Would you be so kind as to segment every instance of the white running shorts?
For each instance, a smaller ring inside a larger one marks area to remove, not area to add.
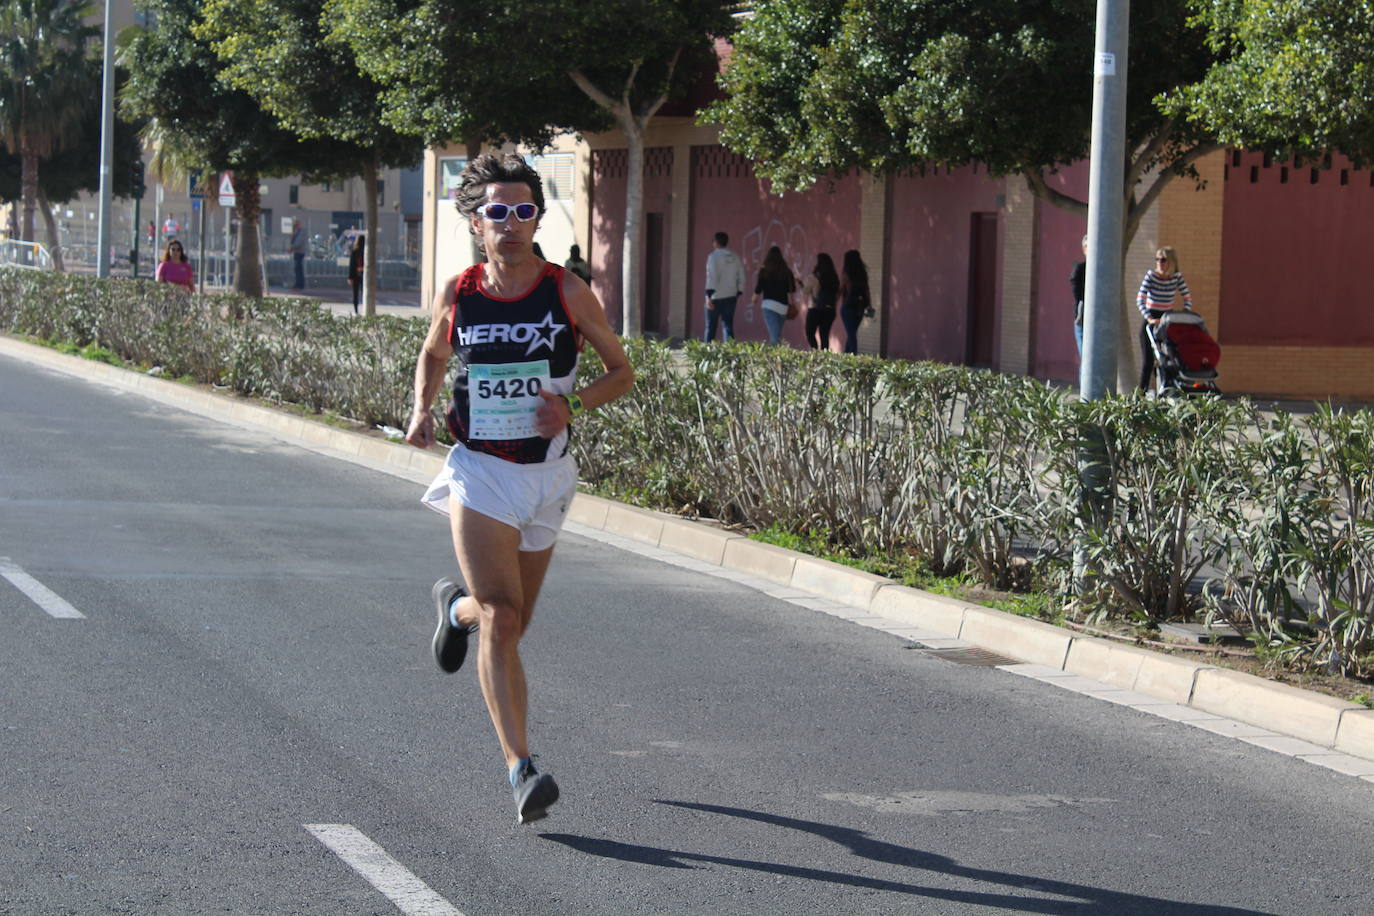
[[[462,506],[515,528],[521,533],[520,550],[528,552],[542,551],[554,546],[577,488],[577,464],[569,455],[551,462],[519,465],[488,454],[471,451],[459,444],[452,448],[444,467],[421,498],[427,506],[445,515],[449,515],[449,498],[455,498]]]

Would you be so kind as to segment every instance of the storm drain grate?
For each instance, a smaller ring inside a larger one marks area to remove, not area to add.
[[[975,666],[997,666],[1018,664],[1017,660],[997,654],[981,648],[973,647],[962,647],[958,648],[932,649],[921,650],[927,655],[959,664]]]

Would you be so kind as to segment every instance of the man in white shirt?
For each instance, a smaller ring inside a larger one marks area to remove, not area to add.
[[[702,340],[709,342],[714,340],[718,323],[722,328],[722,340],[734,340],[733,321],[737,300],[743,291],[744,271],[739,257],[728,248],[729,236],[724,232],[716,232],[714,238],[714,249],[707,258],[705,291],[706,303],[706,327]]]

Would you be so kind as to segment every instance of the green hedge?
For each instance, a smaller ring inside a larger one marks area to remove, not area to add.
[[[654,507],[794,534],[856,559],[895,557],[940,574],[962,573],[992,588],[1068,590],[1076,548],[1091,611],[1150,623],[1201,616],[1230,622],[1297,666],[1368,677],[1374,664],[1374,415],[1322,408],[1309,418],[1262,413],[1244,401],[1120,398],[1084,403],[1031,379],[964,368],[734,344],[689,344],[680,351],[637,339],[625,342],[638,376],[633,394],[580,420],[573,440],[583,480],[598,490]],[[182,295],[165,284],[0,270],[0,330],[81,346],[98,345],[131,362],[256,396],[400,428],[408,419],[414,362],[428,323],[388,317],[337,319],[311,301]],[[1088,433],[1104,444],[1098,499],[1089,499],[1078,468]],[[581,370],[589,378],[600,370],[590,351]]]

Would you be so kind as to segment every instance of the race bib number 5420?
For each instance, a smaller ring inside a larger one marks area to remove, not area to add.
[[[468,366],[469,434],[472,439],[505,440],[535,437],[534,416],[541,403],[540,392],[548,387],[550,379],[548,359],[521,363],[494,365],[473,364]]]

